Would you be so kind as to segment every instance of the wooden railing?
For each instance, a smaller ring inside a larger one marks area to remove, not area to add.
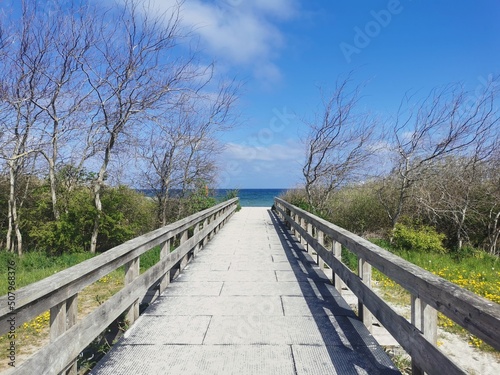
[[[275,207],[279,216],[299,239],[306,249],[314,250],[318,256],[318,264],[326,263],[334,273],[333,282],[337,290],[342,293],[342,282],[357,296],[359,302],[358,315],[369,329],[372,323],[372,314],[391,334],[411,357],[413,374],[465,374],[464,370],[459,367],[437,348],[437,310],[496,349],[500,351],[500,305],[479,296],[439,277],[381,248],[362,238],[280,199],[275,198]],[[371,289],[371,270],[372,266],[400,285],[411,294],[411,322],[398,314]],[[342,247],[356,255],[358,259],[358,274],[353,273],[341,260]]]
[[[0,336],[9,331],[14,318],[16,328],[50,309],[50,344],[46,345],[20,365],[6,372],[10,374],[54,374],[65,373],[76,374],[76,360],[80,353],[113,322],[126,312],[126,320],[130,325],[139,317],[139,302],[148,294],[148,298],[152,298],[151,293],[158,295],[164,290],[173,277],[184,268],[188,262],[219,230],[235,211],[239,198],[235,198],[129,241],[93,258],[23,288],[15,291],[15,309],[10,310],[7,296],[0,297]],[[121,266],[125,266],[125,286],[83,319],[77,323],[77,308],[78,294],[84,288]],[[161,246],[160,261],[139,276],[139,256],[157,246]],[[171,244],[175,239],[180,245],[171,252]]]

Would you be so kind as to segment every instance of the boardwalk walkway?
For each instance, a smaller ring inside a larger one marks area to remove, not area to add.
[[[123,338],[93,370],[92,374],[285,374],[399,374],[388,357],[314,263],[309,254],[305,253],[267,208],[244,208],[236,213],[214,238],[197,256],[154,304],[149,307]]]

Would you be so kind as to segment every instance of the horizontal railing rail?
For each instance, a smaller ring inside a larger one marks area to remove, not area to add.
[[[227,201],[119,245],[100,255],[15,291],[15,308],[11,309],[8,303],[8,295],[0,297],[0,336],[10,331],[13,317],[16,327],[30,321],[46,311],[50,311],[50,343],[45,346],[18,366],[6,372],[6,374],[58,374],[62,372],[76,374],[76,360],[80,353],[112,323],[126,312],[126,321],[130,325],[139,317],[139,302],[152,292],[157,295],[161,294],[169,283],[185,266],[188,262],[219,230],[236,210],[238,197]],[[77,323],[77,310],[78,294],[85,288],[121,266],[125,266],[125,286],[83,319]],[[141,275],[139,271],[139,257],[157,246],[161,246],[160,260]],[[180,245],[171,252],[171,245],[175,239]],[[177,270],[176,274],[171,274],[171,270]]]
[[[500,305],[475,294],[427,271],[352,233],[295,206],[279,198],[275,198],[275,207],[279,216],[300,240],[306,249],[312,249],[318,254],[318,264],[326,263],[333,271],[333,283],[340,293],[344,282],[358,299],[358,315],[367,327],[371,328],[372,314],[384,326],[412,358],[413,374],[465,374],[463,370],[437,348],[437,310],[496,349],[500,351]],[[397,313],[371,289],[371,265],[400,285],[411,294],[411,322]],[[341,251],[342,247],[358,256],[358,274],[353,273],[341,260]]]

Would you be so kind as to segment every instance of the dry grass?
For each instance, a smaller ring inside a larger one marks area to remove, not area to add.
[[[124,274],[123,269],[118,269],[85,288],[78,296],[78,321],[82,320],[90,313],[116,293],[123,287],[124,281]],[[29,322],[25,323],[16,329],[16,365],[18,365],[50,341],[49,336],[50,313],[47,311]],[[10,343],[7,335],[0,336],[0,353],[7,353]],[[5,355],[0,358],[0,372],[9,369],[9,360]]]

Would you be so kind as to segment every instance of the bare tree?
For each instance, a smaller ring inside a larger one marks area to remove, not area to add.
[[[34,99],[39,97],[39,87],[41,76],[39,70],[32,68],[40,62],[43,56],[38,50],[36,9],[23,1],[21,21],[11,26],[8,41],[4,46],[0,71],[0,85],[2,93],[2,107],[6,113],[2,118],[4,145],[2,149],[2,158],[6,161],[9,173],[8,227],[6,241],[7,251],[16,252],[21,255],[23,251],[23,241],[20,226],[20,219],[19,208],[22,203],[23,194],[29,181],[29,171],[34,162],[34,157],[40,150],[40,134],[43,129],[37,128],[39,119],[42,111],[33,104]],[[24,179],[24,190],[20,180],[23,175],[28,178]]]
[[[499,255],[500,229],[500,157],[499,136],[497,132],[496,141],[497,146],[494,150],[486,165],[487,169],[486,196],[488,204],[486,219],[487,236],[486,243],[487,248],[490,254],[495,255]]]
[[[180,37],[179,18],[179,5],[170,9],[168,14],[154,15],[147,2],[130,0],[125,2],[123,7],[117,15],[111,10],[102,19],[102,23],[97,30],[98,40],[81,62],[83,70],[87,78],[87,84],[92,88],[95,110],[90,115],[90,132],[95,131],[96,137],[93,144],[99,144],[103,148],[99,150],[100,166],[93,184],[94,201],[97,210],[91,242],[91,253],[96,251],[97,240],[102,212],[102,206],[100,196],[110,162],[124,138],[140,130],[142,121],[146,121],[149,115],[162,110],[168,103],[168,99],[175,92],[186,88],[195,78],[204,74],[204,69],[195,64],[194,55],[190,55],[187,59],[179,59],[173,50]]]
[[[484,193],[485,176],[487,159],[478,153],[470,156],[450,156],[429,166],[427,173],[417,185],[415,191],[415,200],[420,211],[424,211],[432,222],[443,227],[442,223],[446,223],[443,230],[460,250],[465,242],[470,242],[472,232],[477,231],[477,222],[482,222],[481,218],[484,214],[483,207],[485,198]]]
[[[417,105],[415,109],[408,108],[412,98],[405,97],[401,105],[392,130],[392,143],[394,159],[394,168],[379,191],[379,197],[394,228],[409,200],[413,198],[412,189],[417,181],[421,181],[427,169],[434,162],[453,154],[468,150],[475,145],[482,136],[498,125],[498,115],[494,107],[495,93],[494,86],[486,87],[483,94],[472,103],[469,101],[470,95],[459,85],[451,85],[441,89],[435,89],[424,101]]]
[[[44,136],[45,140],[40,152],[47,161],[53,213],[56,220],[60,217],[57,201],[56,165],[60,157],[60,147],[69,144],[71,138],[78,138],[74,135],[79,132],[78,112],[83,110],[85,102],[90,93],[89,88],[83,85],[84,81],[80,66],[80,62],[93,43],[92,32],[92,22],[95,17],[87,6],[71,3],[69,7],[65,4],[64,8],[59,4],[52,4],[56,7],[50,10],[50,16],[43,18],[43,12],[37,14],[36,42],[37,54],[41,57],[33,61],[30,69],[38,71],[41,76],[39,84],[40,95],[31,99],[34,105],[43,112],[43,119],[46,123]],[[80,146],[81,160],[85,160],[87,154],[84,149]]]
[[[216,162],[216,157],[222,149],[221,145],[216,140],[216,135],[222,131],[227,130],[235,124],[236,118],[234,107],[237,96],[238,85],[234,81],[220,83],[216,92],[211,92],[207,89],[199,91],[184,93],[181,97],[175,109],[168,112],[162,117],[156,119],[156,126],[151,129],[149,142],[143,142],[142,153],[142,158],[150,168],[146,168],[144,175],[148,184],[154,191],[157,198],[160,223],[167,224],[167,213],[173,209],[169,205],[171,192],[175,188],[177,198],[185,198],[200,180],[207,185],[214,181],[217,169]],[[182,205],[177,204],[177,218],[183,215]]]
[[[349,89],[350,80],[348,78],[338,82],[335,90],[331,96],[323,102],[323,111],[320,117],[308,125],[309,133],[306,139],[306,161],[302,171],[305,179],[305,189],[309,205],[315,209],[322,210],[331,193],[344,184],[353,181],[358,177],[363,165],[370,154],[368,145],[373,133],[374,128],[366,116],[357,112],[356,107],[359,101],[360,88]]]

